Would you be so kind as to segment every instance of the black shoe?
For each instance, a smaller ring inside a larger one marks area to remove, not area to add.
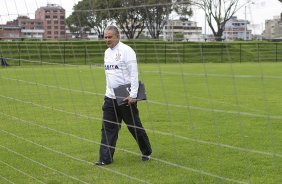
[[[94,165],[98,166],[102,166],[106,165],[106,163],[99,161],[97,162],[95,162]]]
[[[141,159],[143,160],[141,161],[149,161],[151,158],[150,159],[151,155],[142,155]]]

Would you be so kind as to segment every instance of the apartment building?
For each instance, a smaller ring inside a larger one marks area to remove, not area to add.
[[[4,40],[19,39],[21,38],[21,29],[20,27],[16,25],[17,26],[13,25],[0,25],[0,40]]]
[[[47,6],[38,8],[35,13],[35,19],[37,19],[43,21],[43,27],[45,31],[44,34],[44,39],[50,40],[65,39],[66,37],[66,33],[65,14],[65,8],[64,10],[61,6],[54,4],[47,4]]]
[[[202,33],[202,27],[198,27],[197,24],[197,22],[191,21],[185,18],[181,18],[177,20],[168,20],[166,24],[163,29],[163,33],[162,35],[164,40],[169,41],[199,41],[203,40]],[[176,36],[179,35],[183,35],[183,37],[181,36],[180,38]]]
[[[162,32],[159,37],[159,38],[164,40],[165,41],[203,41],[202,28],[197,26],[197,22],[191,21],[185,18],[179,18],[181,19],[173,20],[168,20],[163,28]],[[144,36],[148,37],[152,37],[151,36],[148,29],[146,27],[143,31]],[[122,38],[125,39],[125,36],[122,32]]]
[[[263,39],[272,40],[281,40],[282,38],[282,12],[281,15],[273,17],[273,19],[265,21],[265,29],[262,34]]]
[[[16,26],[20,27],[20,37],[22,38],[26,38],[43,39],[44,30],[43,25],[43,21],[36,19],[30,19],[29,17],[25,16],[19,16],[18,18],[12,21],[8,21],[7,24],[9,26]]]
[[[252,30],[249,30],[247,26],[250,22],[247,20],[237,19],[237,17],[235,16],[230,19],[230,20],[226,22],[224,29],[223,35],[223,39],[227,40],[252,40]]]

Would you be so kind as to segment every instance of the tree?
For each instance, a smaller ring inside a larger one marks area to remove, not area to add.
[[[184,33],[175,33],[174,38],[176,41],[180,41],[184,40]]]
[[[191,8],[191,1],[183,0],[173,0],[174,4],[173,2],[173,10],[179,15],[183,18],[189,18],[187,17],[192,16],[193,12]]]
[[[222,40],[222,36],[226,22],[232,18],[236,12],[246,4],[250,2],[250,0],[247,1],[244,5],[240,5],[238,0],[202,0],[194,1],[194,4],[203,10],[204,10],[206,18],[208,25],[212,31],[214,36],[217,41],[221,41]]]
[[[146,6],[144,6],[144,15],[143,15],[146,19],[145,23],[147,30],[148,28],[149,33],[153,39],[158,39],[161,32],[168,19],[170,14],[172,11],[172,5],[171,0],[147,0]]]
[[[85,30],[89,30],[93,29],[96,33],[97,32],[100,38],[103,37],[103,32],[106,26],[113,23],[117,24],[120,28],[122,32],[126,35],[128,39],[138,38],[144,28],[145,24],[144,23],[145,19],[142,13],[140,12],[144,11],[142,8],[138,7],[143,1],[143,0],[89,0],[81,0],[78,4],[74,6],[74,10],[72,14],[67,18],[67,23],[70,28],[71,32],[78,32],[77,34],[81,35]]]
[[[81,38],[86,31],[91,32],[91,30],[94,30],[98,35],[101,39],[103,36],[103,32],[105,28],[110,20],[108,18],[107,12],[100,10],[106,8],[104,1],[105,0],[84,0],[80,1],[73,7],[73,11],[71,15],[66,19],[66,22],[72,33],[76,33]]]
[[[191,4],[191,0],[147,0],[146,2],[146,6],[144,6],[145,11],[144,12],[144,16],[146,19],[145,24],[152,38],[157,39],[158,39],[166,23],[169,18],[170,14],[174,11],[182,16],[184,15],[184,14],[189,16],[192,15],[192,12],[190,8],[189,8]]]
[[[86,15],[90,12],[82,11],[77,11],[84,8],[82,7],[85,7],[85,3],[81,1],[76,5],[73,8],[74,11],[73,12],[66,20],[66,24],[67,24],[71,32],[77,36],[75,37],[82,37],[84,33],[87,30],[83,29],[86,28],[87,22],[86,24],[87,19],[84,19],[89,15]]]
[[[73,15],[71,15],[66,19],[66,23],[71,33],[76,35],[76,37],[81,37],[82,35],[82,33],[80,27],[77,23],[76,18],[76,16],[72,14]]]
[[[142,32],[145,26],[144,21],[145,23],[145,17],[141,15],[145,14],[143,13],[144,9],[139,6],[142,4],[143,0],[115,0],[114,3],[111,0],[111,8],[114,9],[110,11],[110,15],[115,21],[117,25],[122,31],[126,36],[129,39],[138,38],[139,36]]]
[[[81,36],[87,31],[95,30],[99,35],[99,37],[103,37],[103,32],[106,26],[113,23],[117,24],[120,28],[122,32],[126,35],[128,39],[138,38],[141,33],[146,26],[152,38],[158,39],[162,31],[164,26],[173,10],[182,15],[191,15],[192,13],[191,9],[189,8],[191,0],[83,0],[78,2],[74,7],[73,13],[68,17],[66,22],[70,29],[73,33],[77,33],[77,35]]]
[[[107,11],[104,10],[109,7],[105,4],[105,0],[85,0],[83,1],[94,2],[92,3],[94,4],[90,5],[92,13],[93,11],[93,16],[91,17],[89,17],[89,21],[91,21],[94,26],[93,28],[98,34],[99,38],[103,38],[104,34],[104,30],[108,24],[110,24],[113,20],[112,18],[107,15],[109,15]]]

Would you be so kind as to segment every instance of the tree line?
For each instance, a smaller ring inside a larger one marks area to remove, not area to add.
[[[93,30],[97,33],[99,37],[103,37],[103,31],[107,25],[112,24],[116,24],[126,36],[129,39],[133,39],[138,38],[144,29],[147,28],[152,38],[158,39],[165,24],[168,18],[172,11],[179,12],[180,7],[186,10],[186,16],[192,15],[192,11],[190,8],[190,1],[174,0],[104,0],[82,0],[77,3],[73,8],[73,13],[67,18],[66,22],[71,32],[77,34],[77,36],[80,36],[87,32]]]
[[[226,22],[231,19],[238,10],[251,1],[252,0],[240,0],[244,1],[240,5],[239,0],[81,0],[73,7],[73,11],[71,15],[67,17],[66,22],[71,32],[81,38],[85,33],[93,31],[98,34],[98,38],[103,38],[103,32],[106,26],[112,24],[116,24],[128,39],[134,39],[138,38],[146,27],[152,39],[158,39],[171,14],[174,13],[178,16],[184,18],[188,18],[193,15],[193,11],[192,7],[197,7],[201,9],[205,12],[205,16],[207,23],[211,30],[216,40],[220,41],[223,33]]]

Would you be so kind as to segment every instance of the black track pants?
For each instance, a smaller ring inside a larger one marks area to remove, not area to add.
[[[103,117],[101,133],[102,133],[101,143],[100,150],[100,161],[103,161],[105,163],[111,163],[113,160],[119,129],[120,129],[122,120],[126,123],[127,127],[132,135],[136,141],[142,154],[145,155],[150,155],[152,152],[150,143],[147,135],[143,127],[139,117],[139,113],[137,107],[137,103],[133,105],[124,105],[118,106],[116,100],[106,97],[104,98],[103,113]]]

